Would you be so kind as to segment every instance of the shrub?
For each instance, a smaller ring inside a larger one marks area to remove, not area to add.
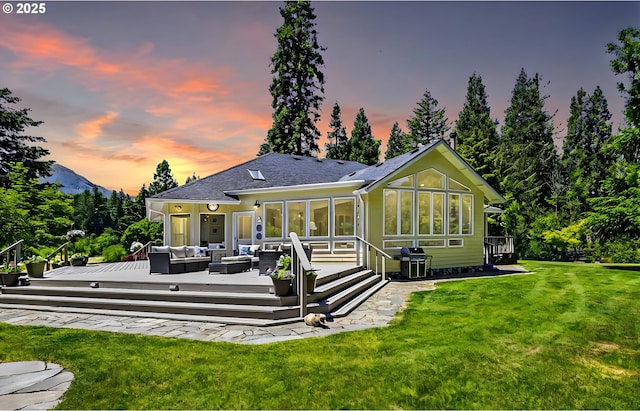
[[[163,224],[160,222],[150,222],[146,219],[144,219],[131,225],[127,228],[121,238],[120,244],[124,244],[129,245],[135,242],[139,242],[143,244],[147,243],[148,241],[152,241],[157,244],[163,244]]]
[[[119,244],[109,246],[103,250],[102,254],[104,262],[118,262],[122,260],[122,259],[127,253],[123,246]]]

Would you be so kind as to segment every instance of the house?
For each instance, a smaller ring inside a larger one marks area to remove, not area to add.
[[[270,153],[212,175],[158,194],[145,200],[150,221],[164,221],[164,242],[168,245],[200,245],[208,247],[223,255],[231,255],[243,244],[261,244],[264,248],[288,241],[288,233],[294,232],[313,248],[313,259],[354,261],[360,237],[390,255],[399,255],[401,247],[421,247],[432,256],[433,268],[474,267],[483,266],[486,227],[485,204],[501,203],[505,199],[492,187],[444,141],[438,140],[387,161],[371,166],[353,162]],[[399,261],[388,261],[387,271],[399,271]]]

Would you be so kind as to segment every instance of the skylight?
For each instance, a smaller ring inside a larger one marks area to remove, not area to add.
[[[252,170],[250,169],[248,170],[253,180],[265,180],[265,178],[261,171],[259,170]]]

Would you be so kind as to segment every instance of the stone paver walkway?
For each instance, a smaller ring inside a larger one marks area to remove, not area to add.
[[[410,293],[422,290],[432,290],[436,287],[434,281],[421,281],[419,282],[391,282],[345,317],[329,319],[325,328],[307,326],[301,321],[293,323],[266,327],[261,327],[164,319],[118,316],[72,313],[39,311],[18,309],[3,309],[0,315],[0,322],[18,325],[43,325],[52,327],[71,328],[151,335],[209,341],[221,341],[251,344],[261,344],[306,337],[327,335],[339,332],[357,330],[387,325],[397,311],[403,308]]]
[[[26,361],[22,362],[0,363],[0,409],[7,410],[44,410],[54,408],[61,400],[62,396],[69,387],[74,377],[72,373],[64,370],[60,365],[39,361]]]

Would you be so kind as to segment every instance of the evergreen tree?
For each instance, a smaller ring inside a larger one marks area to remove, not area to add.
[[[429,90],[425,90],[422,100],[418,102],[416,107],[413,112],[413,116],[407,120],[407,124],[409,131],[408,147],[407,150],[426,144],[434,140],[443,139],[449,128],[445,114],[445,108],[438,108],[438,101],[430,95]]]
[[[503,193],[510,195],[521,203],[531,207],[538,206],[547,209],[553,188],[551,184],[553,172],[557,162],[557,155],[553,141],[553,129],[552,116],[544,110],[544,101],[547,97],[541,96],[539,85],[540,79],[537,73],[534,77],[528,78],[523,68],[518,77],[512,93],[511,105],[505,110],[505,120],[502,131],[499,159]]]
[[[268,153],[272,152],[271,147],[268,143],[262,143],[260,146],[259,151],[257,154],[257,156],[261,156]]]
[[[487,97],[481,76],[474,74],[469,78],[465,104],[455,124],[455,135],[457,140],[455,146],[456,151],[493,187],[498,188],[498,174],[496,158],[499,143],[496,125],[490,115],[490,108],[487,102]]]
[[[640,238],[640,29],[630,27],[622,30],[618,36],[618,43],[611,43],[607,45],[608,50],[614,57],[609,64],[615,74],[627,74],[629,78],[629,86],[619,82],[618,88],[628,96],[624,112],[627,126],[611,139],[607,145],[608,152],[615,156],[616,162],[605,184],[605,195],[590,200],[593,211],[589,216],[589,225],[596,237],[602,240],[624,240],[628,247],[631,255],[637,255],[637,250],[631,245],[633,240]]]
[[[345,129],[342,124],[340,105],[336,102],[333,109],[329,126],[330,126],[331,130],[328,134],[328,142],[325,146],[326,153],[325,157],[329,159],[348,160],[350,153],[350,143]]]
[[[146,184],[143,184],[131,205],[131,218],[132,222],[136,222],[146,218],[146,198],[151,195],[150,191],[147,189]]]
[[[185,184],[188,184],[195,181],[199,179],[199,176],[196,175],[194,171],[192,175],[192,176],[187,177]]]
[[[618,35],[618,43],[611,43],[607,44],[608,53],[615,55],[610,63],[612,70],[615,74],[627,74],[630,83],[627,88],[623,82],[618,83],[618,89],[627,95],[625,117],[629,125],[636,127],[640,127],[640,28],[629,27],[620,31]]]
[[[10,170],[10,164],[20,162],[27,171],[27,177],[31,179],[51,175],[51,167],[54,161],[44,161],[39,159],[48,155],[50,151],[31,143],[43,143],[47,141],[42,137],[22,135],[26,127],[38,127],[43,122],[32,120],[28,115],[29,109],[15,109],[8,106],[16,104],[22,100],[12,95],[8,88],[0,89],[0,187],[8,187],[9,183],[8,175]]]
[[[372,134],[371,128],[369,124],[363,108],[360,108],[355,120],[350,141],[351,152],[349,158],[350,161],[356,161],[368,165],[373,165],[379,162],[380,152],[379,148],[382,141],[379,140],[375,140]]]
[[[407,140],[408,136],[403,132],[399,126],[398,122],[395,122],[391,129],[389,138],[387,142],[387,149],[385,153],[385,161],[409,151],[407,148],[408,144]]]
[[[106,227],[110,227],[110,211],[107,205],[107,200],[101,192],[95,187],[90,191],[88,189],[79,194],[74,195],[74,207],[75,211],[74,218],[74,228],[83,230],[88,234],[93,233],[98,235],[102,233]]]
[[[507,209],[511,209],[511,203],[515,203],[522,213],[519,220],[526,234],[516,238],[516,250],[521,256],[537,258],[540,254],[536,246],[539,239],[534,238],[532,230],[541,236],[543,231],[552,227],[533,223],[553,210],[554,205],[557,209],[558,200],[556,196],[558,157],[553,141],[553,129],[552,116],[544,110],[544,101],[546,97],[541,96],[539,85],[540,79],[538,73],[530,79],[522,68],[512,92],[511,105],[505,110],[505,120],[501,133],[499,157],[498,158],[502,192],[508,200]]]
[[[154,195],[168,190],[172,188],[178,187],[178,183],[173,177],[168,161],[164,160],[157,165],[156,171],[154,174],[154,180],[150,183],[149,188],[149,195]]]
[[[606,99],[598,86],[590,97],[585,91],[581,88],[571,100],[567,134],[563,145],[562,164],[564,172],[569,182],[566,208],[572,222],[579,221],[582,213],[588,210],[587,199],[602,196],[604,192],[604,181],[609,172],[612,161],[611,155],[603,149],[611,135],[610,115]]]
[[[267,141],[272,151],[279,153],[313,156],[319,152],[318,143],[320,133],[315,124],[320,117],[319,109],[324,97],[324,76],[320,69],[324,62],[320,51],[326,50],[318,44],[314,20],[315,16],[309,1],[287,1],[285,7],[279,10],[285,22],[278,28],[275,35],[278,43],[278,47],[271,60],[273,79],[269,90],[272,96],[273,124],[267,135]]]

